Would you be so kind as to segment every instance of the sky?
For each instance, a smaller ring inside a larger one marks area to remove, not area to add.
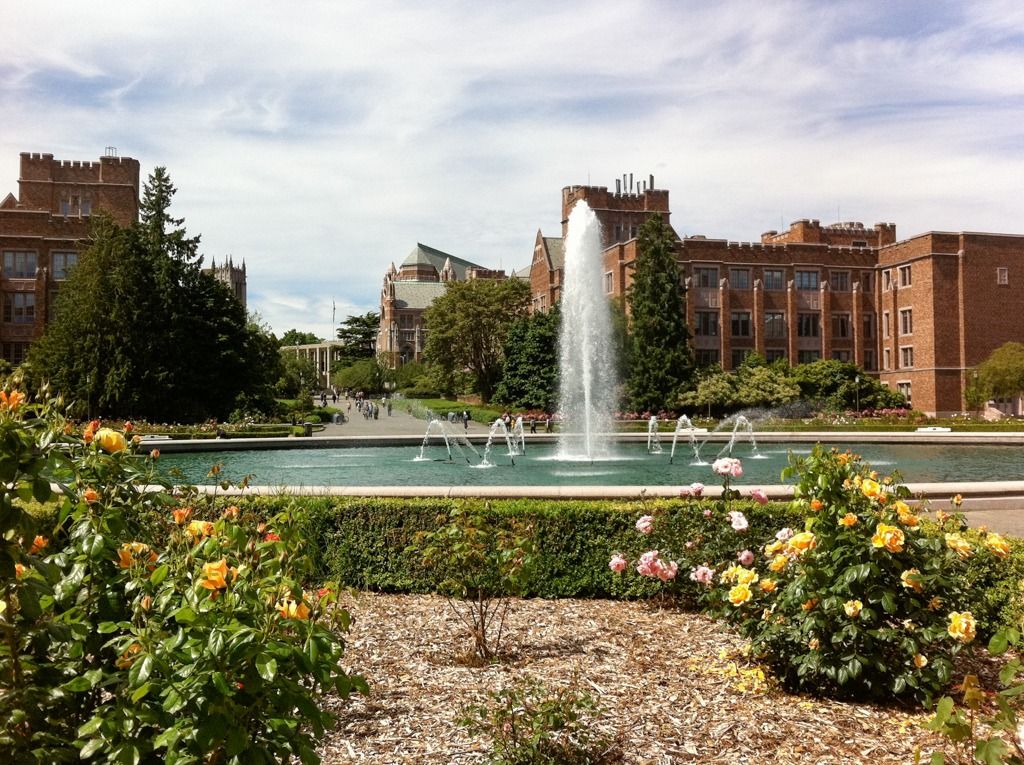
[[[154,2],[31,3],[0,0],[0,198],[17,190],[20,151],[49,152],[58,159],[97,160],[109,145],[141,162],[143,176],[164,165],[178,190],[171,210],[200,241],[205,259],[246,261],[249,308],[279,335],[291,327],[331,338],[334,322],[378,308],[382,278],[390,263],[400,264],[419,242],[487,267],[515,270],[529,265],[536,232],[559,236],[561,188],[586,183],[611,187],[625,172],[669,190],[673,227],[681,234],[747,241],[797,220],[895,222],[899,239],[931,230],[1024,233],[1024,3],[1014,0],[856,2],[653,0],[474,1]]]

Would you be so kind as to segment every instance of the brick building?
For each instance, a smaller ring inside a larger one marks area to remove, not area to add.
[[[127,226],[138,220],[140,165],[136,159],[116,156],[116,151],[108,150],[108,154],[93,162],[55,160],[52,154],[24,153],[20,155],[19,189],[17,198],[10,193],[0,201],[0,255],[4,264],[0,281],[0,356],[14,365],[23,362],[31,341],[40,336],[51,314],[55,296],[69,269],[76,264],[90,234],[90,215],[101,211],[107,213],[120,225]]]
[[[686,311],[698,362],[733,369],[751,352],[794,364],[829,358],[856,363],[905,395],[915,408],[933,415],[964,410],[964,392],[970,370],[1006,341],[1024,341],[1024,312],[995,309],[1024,299],[1024,237],[1011,235],[931,232],[898,242],[893,223],[879,223],[870,228],[851,222],[823,226],[817,220],[799,220],[785,232],[767,231],[759,243],[736,242],[699,236],[677,237],[676,252],[681,282],[687,290]],[[570,209],[581,198],[593,207],[603,228],[605,289],[609,297],[621,297],[629,290],[638,228],[651,212],[669,216],[668,192],[654,189],[653,177],[642,189],[624,191],[621,184],[613,194],[603,187],[573,186],[562,189],[563,238]],[[543,237],[538,231],[530,273],[533,310],[545,310],[560,297],[562,278],[562,238]]]
[[[421,361],[426,339],[423,318],[424,311],[445,291],[449,282],[473,279],[505,279],[504,271],[489,269],[419,243],[397,270],[392,262],[384,277],[380,305],[380,324],[376,345],[377,354],[393,367],[406,363]]]

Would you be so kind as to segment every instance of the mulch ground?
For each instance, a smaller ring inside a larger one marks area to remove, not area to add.
[[[467,705],[488,702],[488,694],[528,676],[552,688],[574,683],[605,708],[594,727],[618,739],[624,764],[655,765],[682,763],[772,763],[776,765],[908,764],[914,762],[915,748],[921,747],[925,762],[940,740],[921,727],[930,714],[898,707],[834,702],[786,694],[744,656],[745,642],[721,622],[649,603],[591,600],[514,600],[500,662],[474,667],[463,661],[470,638],[442,597],[356,593],[343,599],[353,618],[345,664],[368,679],[371,695],[331,700],[339,722],[320,744],[325,764],[361,762],[429,764],[484,763],[489,741],[468,736],[458,721]]]

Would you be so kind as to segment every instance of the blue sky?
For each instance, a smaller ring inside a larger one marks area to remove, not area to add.
[[[164,164],[178,188],[173,211],[201,236],[205,256],[247,261],[249,305],[279,334],[292,326],[329,337],[333,302],[339,319],[376,308],[384,270],[421,242],[487,266],[515,269],[529,264],[535,232],[559,233],[561,187],[582,182],[614,187],[615,178],[631,172],[670,190],[674,225],[680,233],[748,241],[799,218],[895,222],[901,239],[932,229],[1024,233],[1024,4],[1011,0],[960,2],[463,2],[177,2],[16,3],[10,0],[0,30],[0,196],[17,189],[19,151],[50,152],[60,159],[96,159],[108,145],[141,161],[144,175]]]

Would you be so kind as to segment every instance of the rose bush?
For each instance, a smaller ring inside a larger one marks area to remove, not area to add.
[[[78,437],[62,416],[57,402],[12,406],[13,391],[0,404],[0,683],[0,761],[45,763],[91,759],[121,762],[165,762],[318,761],[312,744],[331,718],[316,702],[321,691],[367,690],[362,679],[346,674],[340,663],[349,616],[336,606],[331,589],[309,595],[302,587],[310,565],[293,509],[287,509],[269,520],[277,539],[268,541],[264,521],[252,514],[221,514],[192,491],[177,495],[154,474],[154,457],[138,457],[130,437],[92,421]],[[24,506],[30,498],[42,503],[57,501],[58,510],[51,527],[42,530]]]

